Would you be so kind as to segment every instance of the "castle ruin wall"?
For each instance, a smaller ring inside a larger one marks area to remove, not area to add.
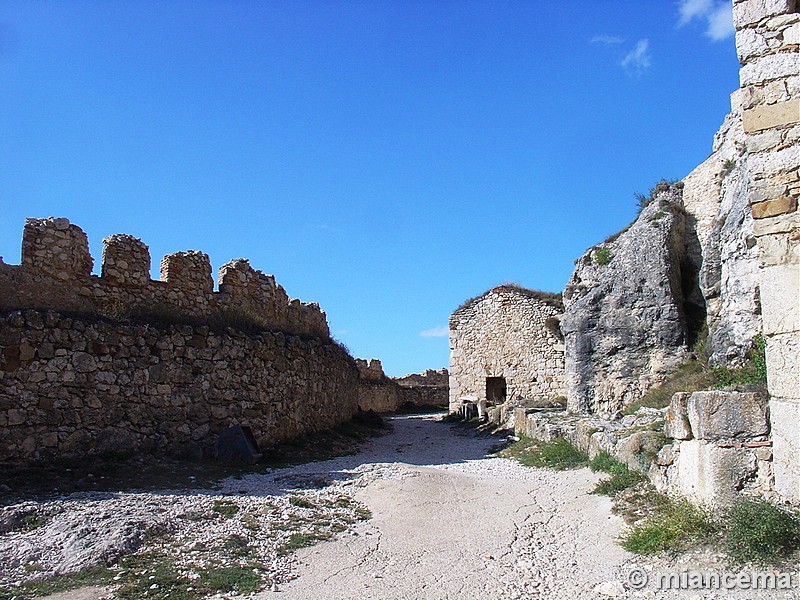
[[[800,501],[800,341],[800,214],[797,209],[800,196],[800,7],[796,0],[734,0],[733,11],[737,51],[741,64],[738,100],[741,104],[748,157],[748,167],[752,180],[749,192],[754,234],[760,248],[760,290],[770,398],[769,410],[772,430],[775,489],[786,498]]]
[[[148,247],[135,237],[122,234],[111,235],[103,241],[101,273],[99,277],[91,274],[93,262],[89,250],[87,237],[79,227],[62,218],[27,219],[23,233],[21,265],[17,266],[0,263],[0,311],[34,308],[93,315],[120,320],[151,314],[200,320],[212,318],[249,320],[261,328],[310,337],[329,337],[329,330],[324,313],[316,303],[305,303],[289,298],[284,289],[274,281],[274,277],[253,269],[245,259],[235,259],[220,268],[219,291],[215,293],[209,256],[195,250],[168,254],[160,262],[161,281],[150,280],[150,257]]]
[[[161,260],[161,281],[151,281],[149,248],[135,237],[120,234],[104,239],[100,277],[91,275],[93,263],[85,233],[65,219],[29,219],[24,228],[21,265],[0,264],[0,462],[16,464],[105,453],[174,452],[196,456],[212,454],[218,432],[234,424],[250,425],[260,443],[271,444],[335,426],[351,418],[357,410],[358,368],[347,352],[330,339],[326,316],[317,305],[289,299],[282,287],[240,258],[220,268],[220,291],[215,292],[208,255],[195,251],[174,253]]]
[[[350,419],[356,412],[357,371],[350,356],[331,340],[293,336],[278,332],[263,332],[252,336],[229,328],[220,333],[205,326],[175,325],[160,327],[85,320],[49,311],[14,311],[0,318],[0,463],[23,464],[58,458],[79,458],[92,454],[146,452],[186,454],[195,457],[212,455],[218,433],[234,424],[249,425],[262,447],[328,428]]]

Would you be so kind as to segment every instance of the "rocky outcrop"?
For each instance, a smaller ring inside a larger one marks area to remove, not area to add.
[[[564,291],[565,313],[560,324],[566,343],[566,372],[568,387],[568,408],[575,412],[612,415],[640,397],[651,387],[664,379],[686,358],[688,345],[704,313],[697,289],[697,268],[687,254],[688,219],[682,204],[682,184],[664,184],[655,189],[655,196],[632,225],[617,236],[587,251],[577,262],[577,266]]]
[[[688,249],[692,262],[700,266],[699,283],[706,306],[706,318],[708,329],[707,352],[712,363],[735,367],[741,365],[751,347],[751,341],[761,330],[758,272],[759,249],[753,234],[753,221],[748,199],[750,178],[741,111],[734,103],[734,111],[729,114],[715,137],[712,155],[684,179],[683,202],[695,234],[696,244],[689,244]]]

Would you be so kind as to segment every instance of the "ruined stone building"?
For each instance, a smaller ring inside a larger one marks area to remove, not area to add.
[[[500,285],[467,302],[455,311],[449,319],[450,361],[450,382],[449,407],[451,412],[460,412],[465,404],[478,406],[482,417],[485,409],[492,412],[492,420],[502,421],[515,406],[545,404],[565,395],[566,391],[564,372],[564,346],[559,327],[559,323],[563,310],[560,295],[529,290],[515,285]]]

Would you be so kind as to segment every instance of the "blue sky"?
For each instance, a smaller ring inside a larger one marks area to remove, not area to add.
[[[0,257],[17,265],[24,217],[65,216],[86,230],[97,268],[104,236],[129,232],[150,245],[155,279],[161,255],[192,248],[209,253],[214,271],[231,258],[248,257],[255,268],[274,275],[292,297],[321,303],[335,336],[360,357],[379,357],[390,376],[448,365],[447,317],[464,300],[505,281],[560,292],[582,252],[628,223],[635,215],[634,192],[647,192],[659,178],[681,179],[710,154],[713,136],[729,109],[729,94],[739,86],[729,3],[722,0],[678,0],[380,1],[67,1],[0,1]]]

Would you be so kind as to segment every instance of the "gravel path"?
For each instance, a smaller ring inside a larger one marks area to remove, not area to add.
[[[221,551],[225,540],[238,539],[258,559],[267,590],[252,596],[261,600],[406,599],[557,599],[570,600],[616,598],[798,598],[796,591],[741,591],[718,590],[656,591],[653,573],[693,570],[725,572],[717,555],[699,553],[674,559],[642,560],[622,550],[614,541],[625,525],[612,513],[610,499],[589,493],[600,477],[587,469],[559,472],[523,467],[514,461],[489,456],[497,441],[439,422],[438,415],[392,416],[394,432],[373,440],[357,455],[224,480],[220,488],[156,493],[80,493],[45,503],[29,503],[0,509],[0,587],[29,576],[32,564],[46,576],[77,569],[83,558],[111,557],[136,550],[149,531],[157,534],[138,551],[154,549],[173,558],[177,570],[188,577],[202,568],[225,566],[237,561]],[[299,524],[308,531],[337,533],[335,538],[287,555],[279,550]],[[32,531],[8,526],[34,508],[45,523]],[[57,598],[65,600],[95,600],[109,595],[107,590],[87,588]],[[650,575],[650,583],[637,590],[628,581],[635,568]],[[366,506],[373,518],[359,522]],[[234,515],[219,514],[235,505]]]
[[[613,541],[623,525],[621,519],[611,514],[609,499],[588,494],[598,477],[585,469],[561,473],[524,467],[511,460],[486,457],[495,441],[437,423],[433,417],[393,417],[394,433],[374,441],[359,457],[361,473],[355,498],[370,507],[374,518],[359,525],[353,533],[299,552],[298,578],[280,587],[280,598],[360,598],[403,599],[440,598],[598,598],[595,587],[618,579],[617,574],[630,556]],[[275,598],[275,593],[263,593],[260,598]]]

